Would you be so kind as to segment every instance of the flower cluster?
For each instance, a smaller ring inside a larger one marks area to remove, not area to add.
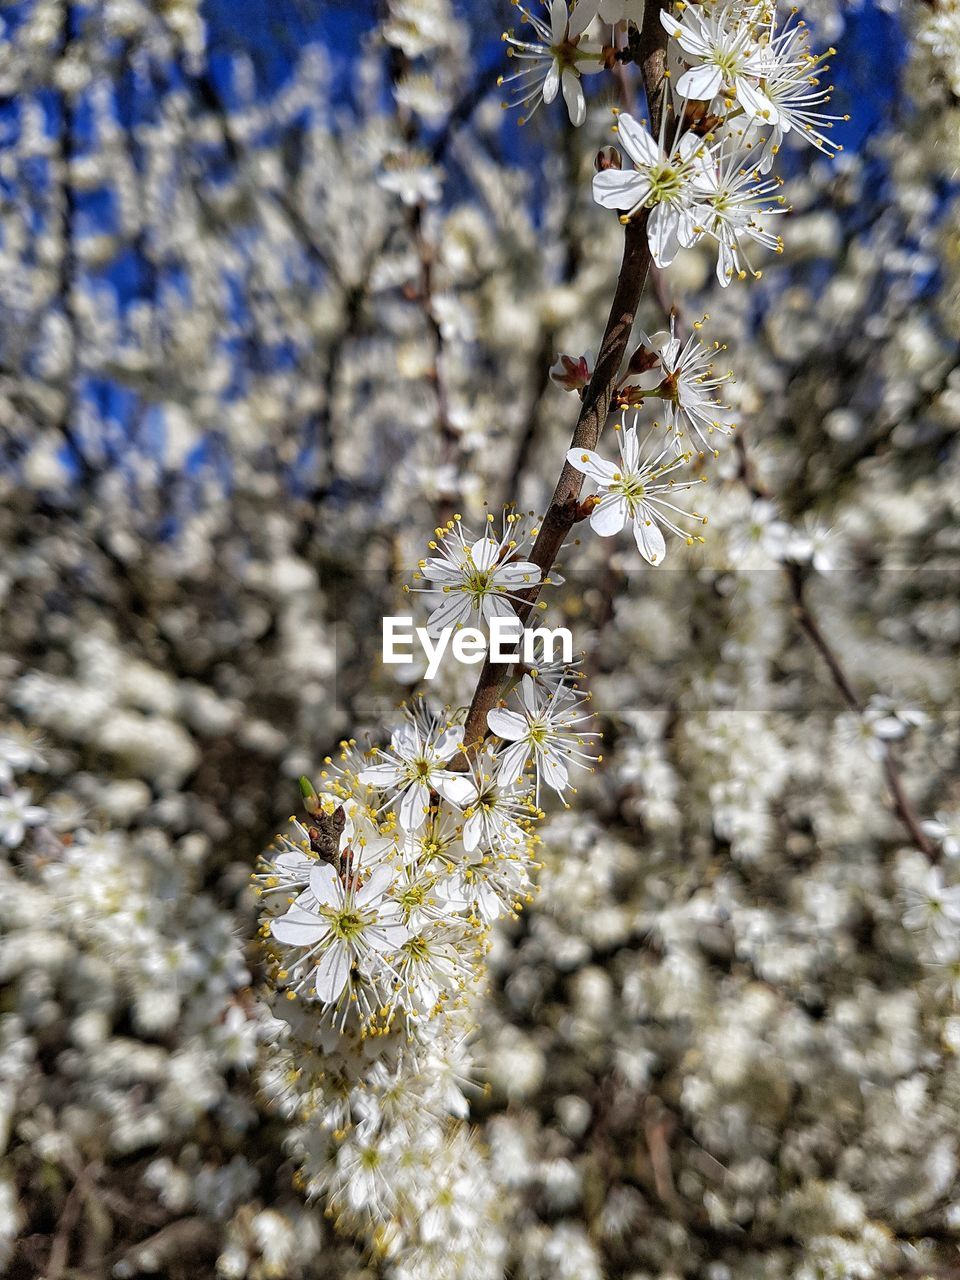
[[[673,58],[687,69],[670,81],[671,90],[657,138],[629,114],[619,116],[615,131],[633,168],[605,167],[594,177],[594,198],[602,206],[619,210],[624,221],[645,210],[650,251],[657,266],[669,266],[680,247],[689,248],[705,237],[716,242],[718,283],[760,275],[747,255],[751,243],[779,252],[783,242],[769,227],[769,219],[785,211],[779,180],[766,178],[786,135],[792,134],[830,156],[836,152],[827,135],[837,117],[822,112],[830,91],[819,83],[825,57],[808,52],[806,27],[790,18],[779,28],[776,7],[764,1],[754,4],[705,3],[683,6],[680,19],[663,9],[659,18],[671,37]]]

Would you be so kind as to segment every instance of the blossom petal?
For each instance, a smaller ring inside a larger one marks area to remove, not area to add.
[[[553,59],[544,80],[542,92],[543,96],[543,101],[548,104],[552,102],[555,98],[559,89],[560,83],[560,70],[557,61]]]
[[[594,175],[592,188],[594,200],[603,207],[622,210],[629,210],[645,202],[650,193],[650,182],[644,174],[634,170],[606,169]]]
[[[341,903],[343,898],[343,889],[337,873],[329,863],[321,863],[314,866],[310,874],[309,883],[311,892],[319,905],[325,907],[332,907]]]
[[[328,948],[318,963],[315,975],[315,987],[318,998],[330,1004],[339,998],[347,984],[350,968],[350,954],[343,944],[335,944]]]
[[[756,86],[743,77],[736,77],[736,91],[737,99],[747,115],[755,119],[760,119],[771,124],[778,124],[780,120],[780,112],[766,94]]]
[[[527,743],[523,741],[514,743],[502,753],[498,779],[501,786],[507,786],[514,782],[521,776],[528,752]]]
[[[652,255],[658,267],[665,267],[671,264],[679,248],[678,238],[679,218],[678,211],[671,205],[660,203],[651,211],[647,226],[648,239]]]
[[[472,603],[469,595],[462,591],[451,591],[430,615],[427,624],[428,634],[432,637],[437,637],[448,628],[464,622],[471,613]]]
[[[619,533],[623,528],[628,516],[628,506],[625,498],[621,495],[610,494],[604,497],[593,510],[589,518],[590,527],[600,536],[605,537],[612,536]]]
[[[433,780],[437,792],[453,804],[461,808],[466,807],[476,796],[476,788],[469,777],[450,773],[437,775]]]
[[[659,564],[665,556],[665,541],[662,533],[657,524],[641,512],[634,520],[634,532],[636,543],[641,554],[650,564]]]
[[[627,153],[636,165],[642,167],[656,165],[661,158],[660,148],[648,130],[630,115],[624,113],[619,116],[617,122],[617,133]],[[622,172],[617,170],[607,170],[607,173]]]
[[[322,939],[329,931],[329,923],[314,913],[305,910],[301,907],[293,905],[285,915],[275,918],[271,923],[270,929],[274,938],[287,945],[298,947],[310,946]]]
[[[578,75],[569,68],[565,68],[562,74],[561,81],[563,95],[572,124],[577,127],[582,125],[586,117],[586,109],[585,98]]]
[[[475,811],[464,825],[462,836],[463,848],[469,853],[475,852],[484,833],[483,815],[479,811]]]
[[[424,782],[415,782],[406,788],[401,799],[398,816],[401,827],[406,831],[416,831],[422,826],[429,803],[429,789]]]
[[[677,91],[682,97],[702,101],[709,101],[718,94],[723,81],[722,70],[715,65],[705,64],[690,69],[680,76],[677,82]]]
[[[471,557],[475,566],[479,570],[484,571],[492,567],[496,562],[499,551],[499,544],[487,537],[482,537],[473,543],[470,549]]]
[[[367,880],[356,892],[354,900],[358,907],[365,908],[383,897],[393,878],[393,870],[387,866],[380,866],[374,870]]]
[[[566,459],[571,466],[599,484],[608,486],[614,483],[619,470],[617,465],[603,458],[594,451],[586,449],[572,449],[567,452]]]
[[[685,26],[665,10],[660,10],[660,22],[668,33],[679,42],[684,50],[696,56],[706,56],[710,51],[710,46],[702,37]]]
[[[410,935],[407,925],[400,921],[395,923],[378,924],[367,928],[364,932],[364,939],[371,948],[379,952],[394,951],[407,941]]]
[[[568,781],[568,774],[567,769],[562,760],[554,751],[544,751],[540,757],[540,763],[543,775],[549,786],[559,793],[566,788]]]
[[[567,0],[551,0],[549,5],[550,11],[551,35],[553,44],[559,44],[563,42],[567,34],[569,15]]]
[[[361,771],[357,776],[361,783],[380,789],[384,789],[395,785],[401,776],[402,771],[395,764],[382,764],[369,767]]]
[[[434,745],[434,755],[441,761],[447,761],[462,750],[464,729],[460,724],[450,727],[440,734]]]
[[[487,713],[487,722],[489,729],[499,737],[508,741],[517,741],[527,736],[528,723],[524,717],[518,713],[504,708],[495,707]]]

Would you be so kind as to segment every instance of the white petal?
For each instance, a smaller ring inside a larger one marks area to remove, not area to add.
[[[401,922],[372,925],[364,931],[364,939],[372,949],[381,952],[396,950],[406,942],[410,936],[407,926]]]
[[[317,942],[329,932],[329,923],[315,914],[295,905],[284,915],[271,921],[271,933],[279,941],[288,945],[298,947],[309,946]]]
[[[758,88],[743,77],[737,77],[736,84],[736,91],[737,99],[747,115],[753,118],[762,120],[771,124],[778,124],[780,120],[780,113],[771,100]]]
[[[577,127],[582,125],[586,117],[586,109],[584,93],[578,75],[569,68],[564,68],[561,80],[563,95],[572,124]]]
[[[458,725],[449,728],[439,735],[434,745],[434,754],[441,761],[448,761],[462,749],[464,731],[463,726]]]
[[[508,786],[521,776],[528,751],[527,745],[525,741],[514,743],[502,753],[498,781],[501,786]]]
[[[429,803],[429,789],[424,782],[416,782],[408,787],[403,794],[399,808],[399,821],[403,831],[416,831],[422,826]]]
[[[544,102],[548,104],[554,100],[557,94],[560,83],[560,70],[557,61],[553,60],[548,70],[544,81],[542,93]]]
[[[493,566],[497,559],[500,545],[489,538],[483,537],[474,542],[471,548],[471,557],[476,568],[483,571]]]
[[[361,771],[358,775],[358,780],[362,783],[380,789],[388,788],[396,784],[401,775],[401,771],[394,764],[382,764],[369,767]]]
[[[607,486],[613,484],[620,469],[617,465],[603,458],[594,451],[582,448],[569,450],[566,456],[567,462],[574,468],[598,483]]]
[[[566,767],[558,755],[548,750],[542,753],[540,762],[544,778],[553,789],[560,792],[568,785],[568,775]]]
[[[603,207],[612,209],[629,210],[642,203],[648,198],[650,191],[650,184],[646,176],[636,171],[615,169],[606,169],[594,175],[592,188],[594,200]]]
[[[450,774],[445,776],[440,774],[434,778],[434,784],[439,794],[456,806],[462,808],[468,806],[476,797],[476,788],[469,777]]]
[[[517,712],[498,707],[490,710],[487,714],[487,722],[489,729],[499,737],[508,741],[516,741],[526,737],[528,726],[526,719]]]
[[[422,573],[426,579],[443,584],[461,583],[463,579],[463,569],[447,561],[437,558],[428,558],[424,563]]]
[[[663,560],[665,553],[665,543],[663,535],[656,523],[650,519],[649,523],[641,511],[635,520],[634,525],[634,534],[638,548],[642,556],[651,564],[658,564]]]
[[[706,56],[710,51],[710,46],[704,38],[679,22],[671,15],[661,9],[660,16],[661,23],[671,36],[678,40],[684,50],[696,56]]]
[[[428,634],[432,637],[437,637],[447,628],[464,622],[470,614],[472,606],[470,597],[467,593],[460,591],[453,591],[448,594],[437,608],[431,613],[427,624]]]
[[[622,464],[624,470],[629,473],[636,472],[638,468],[639,454],[639,438],[635,427],[630,427],[620,432],[620,445]]]
[[[714,65],[706,64],[692,68],[679,77],[676,87],[679,94],[683,97],[703,101],[710,101],[719,91],[723,81],[721,69]]]
[[[495,573],[495,583],[507,586],[529,585],[540,581],[541,571],[539,566],[530,561],[520,560],[510,562],[500,567]]]
[[[311,892],[320,906],[331,907],[339,905],[343,899],[343,889],[337,873],[329,863],[322,863],[314,866],[310,874],[309,884]]]
[[[566,0],[549,0],[552,43],[558,44],[564,41],[567,32],[569,13]]]
[[[393,878],[393,870],[387,866],[380,866],[374,871],[363,885],[357,890],[354,900],[358,907],[364,908],[383,897]]]
[[[478,810],[467,821],[464,825],[462,836],[463,846],[469,854],[476,850],[484,831],[483,816]]]
[[[662,156],[659,146],[646,128],[628,114],[621,114],[617,121],[617,133],[627,153],[636,165],[643,167],[657,164]],[[619,172],[614,169],[604,172]]]
[[[350,954],[344,945],[337,943],[327,949],[318,964],[315,976],[315,984],[317,997],[328,1003],[335,1002],[341,995],[348,981],[350,966]]]
[[[596,5],[579,0],[570,16],[567,35],[571,40],[575,39],[584,32],[596,15]]]
[[[402,758],[409,758],[419,752],[420,746],[420,739],[419,734],[414,724],[405,721],[395,729],[391,736],[391,746]]]
[[[628,515],[628,507],[625,498],[621,495],[607,495],[594,509],[589,518],[590,527],[601,537],[613,536],[622,530]]]
[[[517,616],[512,604],[502,596],[497,594],[483,596],[481,604],[481,615],[484,620],[489,621],[495,618],[512,618]]]
[[[651,211],[647,226],[648,239],[652,255],[658,267],[665,267],[671,264],[679,247],[677,234],[679,223],[678,213],[673,206],[660,203]]]
[[[530,675],[524,674],[520,684],[520,693],[521,701],[529,714],[534,717],[539,714],[540,706],[537,686]]]

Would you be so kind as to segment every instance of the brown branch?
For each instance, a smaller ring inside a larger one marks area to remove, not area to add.
[[[595,449],[606,420],[627,347],[650,264],[650,253],[646,234],[647,210],[642,211],[625,225],[623,256],[615,291],[592,377],[584,396],[570,448]],[[546,578],[579,515],[578,502],[584,476],[565,462],[530,556]],[[652,133],[658,135],[662,108],[667,33],[660,22],[660,11],[669,8],[669,0],[654,0],[646,6],[640,38],[642,72]],[[485,661],[466,719],[464,741],[468,748],[478,745],[487,733],[487,715],[500,697],[507,668]],[[527,620],[541,590],[537,585],[524,592],[516,608],[521,624]]]

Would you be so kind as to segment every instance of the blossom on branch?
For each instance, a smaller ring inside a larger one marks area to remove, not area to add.
[[[514,97],[507,105],[515,107],[533,103],[527,116],[520,119],[521,124],[531,117],[542,102],[549,104],[562,92],[571,122],[576,126],[582,125],[586,117],[586,105],[580,77],[585,74],[594,74],[603,70],[601,50],[583,43],[582,37],[594,14],[589,4],[577,4],[571,13],[565,0],[549,0],[546,6],[550,22],[537,17],[516,0],[512,0],[527,22],[533,27],[538,39],[533,41],[520,40],[511,33],[504,33],[503,39],[508,43],[507,57],[530,64],[507,77],[499,77],[498,85],[512,84]]]
[[[592,449],[570,449],[567,454],[569,464],[599,484],[600,496],[593,507],[589,519],[591,527],[603,538],[620,533],[628,520],[632,523],[635,540],[641,554],[650,564],[660,564],[665,557],[666,545],[661,526],[690,544],[702,538],[684,531],[677,524],[677,519],[692,520],[705,525],[707,519],[695,511],[687,513],[673,503],[669,495],[684,491],[703,480],[677,481],[672,474],[690,461],[691,454],[677,455],[670,438],[661,446],[651,435],[642,447],[638,440],[635,413],[633,426],[619,432],[620,462],[607,461]]]

